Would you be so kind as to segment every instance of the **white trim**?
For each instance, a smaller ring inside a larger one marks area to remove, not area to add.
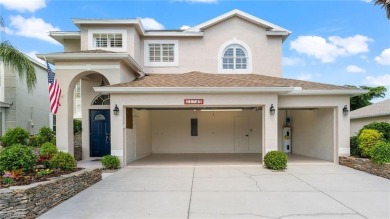
[[[203,37],[203,32],[183,32],[179,31],[175,32],[167,32],[157,31],[155,32],[151,31],[147,31],[149,32],[145,32],[144,36],[176,36],[180,37],[181,36],[186,37],[184,36],[193,37]]]
[[[227,41],[220,46],[218,53],[218,58],[217,56],[218,62],[218,73],[233,73],[231,74],[240,73],[252,73],[252,54],[249,46],[243,41],[242,41],[235,38],[234,39]],[[247,55],[247,69],[223,69],[223,63],[222,59],[225,49],[234,44],[236,44],[243,47],[246,51]]]
[[[237,16],[242,18],[248,21],[264,27],[267,28],[271,28],[276,31],[282,31],[291,32],[281,27],[259,18],[244,12],[237,9],[235,9],[231,11],[214,18],[198,25],[191,28],[185,31],[186,32],[197,32],[207,28],[221,22],[230,18],[234,16]]]
[[[343,156],[348,155],[349,157],[350,153],[350,148],[338,148],[338,154],[339,156]]]
[[[111,150],[111,155],[122,157],[123,157],[123,150]]]
[[[295,90],[293,91],[282,95],[349,95],[354,96],[367,93],[369,91],[367,90]]]
[[[109,93],[279,93],[279,94],[301,89],[302,88],[296,87],[94,87],[94,92]]]
[[[120,69],[120,65],[97,65],[89,64],[91,65],[85,64],[87,65],[71,65],[73,66],[56,65],[55,68],[57,70],[88,70],[105,69]]]
[[[144,66],[162,67],[169,66],[178,66],[179,64],[179,60],[178,62],[179,56],[179,44],[178,40],[144,40]],[[149,59],[149,44],[174,44],[174,62],[150,62]]]
[[[88,50],[105,49],[103,50],[118,52],[126,52],[127,50],[127,31],[124,29],[88,29]],[[122,34],[122,48],[104,47],[95,47],[93,41],[93,34]]]

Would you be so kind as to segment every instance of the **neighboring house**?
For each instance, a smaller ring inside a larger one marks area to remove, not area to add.
[[[75,84],[81,79],[81,101],[83,128],[82,136],[83,158],[98,157],[108,154],[119,156],[123,165],[152,153],[262,153],[263,157],[267,151],[283,149],[283,144],[290,140],[288,149],[293,153],[336,162],[339,155],[349,154],[349,115],[343,113],[343,107],[349,108],[350,97],[365,92],[347,87],[282,78],[282,42],[291,34],[288,30],[238,10],[234,10],[186,30],[167,30],[161,31],[145,30],[140,19],[72,19],[79,31],[51,32],[50,36],[65,46],[63,52],[38,55],[56,65],[56,77],[62,88],[61,106],[57,118],[57,146],[62,150],[73,153],[72,115]],[[283,132],[283,127],[289,124],[293,131]]]
[[[47,70],[45,65],[27,56],[32,62],[36,72],[37,82],[35,87],[31,93],[28,92],[25,79],[21,80],[17,71],[10,67],[5,66],[1,61],[0,66],[0,136],[4,134],[7,129],[18,127],[24,128],[31,134],[36,134],[42,126],[52,127],[52,114],[50,113],[48,89]]]
[[[390,123],[390,99],[388,99],[383,101],[352,111],[351,110],[350,121],[351,125],[350,132],[350,136],[352,136],[356,135],[362,127],[370,123],[375,122],[385,122]]]

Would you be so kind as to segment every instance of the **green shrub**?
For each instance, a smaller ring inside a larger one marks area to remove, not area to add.
[[[370,158],[371,152],[371,151],[374,146],[378,141],[382,140],[382,133],[379,132],[379,131],[371,129],[364,129],[360,134],[358,138],[358,142],[359,148],[361,151],[361,156]]]
[[[0,140],[3,144],[4,147],[7,147],[12,145],[17,144],[27,145],[27,141],[30,135],[25,129],[18,127],[17,127],[13,129],[8,129],[4,135],[0,138]]]
[[[287,155],[280,151],[271,151],[267,153],[264,158],[264,161],[266,168],[276,170],[281,170],[286,169],[287,165]]]
[[[73,122],[73,128],[74,134],[76,134],[81,133],[82,129],[82,121],[78,119],[74,119]]]
[[[101,162],[104,167],[104,168],[109,169],[118,169],[120,166],[120,161],[118,157],[111,155],[105,155],[107,156],[103,156],[103,159],[102,157]]]
[[[34,167],[35,163],[36,165],[37,158],[33,153],[32,149],[26,146],[20,144],[16,144],[9,147],[8,147],[0,153],[0,169],[4,171],[10,171],[22,169],[22,171],[26,172],[27,171],[31,171]]]
[[[388,141],[378,141],[373,148],[371,152],[371,159],[376,163],[381,164],[386,163],[390,163],[390,142]]]
[[[68,153],[63,152],[59,151],[61,152],[56,153],[53,157],[49,162],[52,169],[71,170],[75,169],[76,167],[76,161],[73,156]]]
[[[354,137],[350,137],[350,155],[353,156],[361,156],[361,151],[358,146],[358,136],[352,136]]]
[[[31,135],[28,140],[28,146],[33,147],[39,147],[41,145],[39,141],[37,136],[35,135]]]
[[[49,142],[47,142],[43,144],[42,145],[40,149],[40,155],[42,155],[49,158],[54,156],[58,151],[57,147],[53,144]]]
[[[55,144],[56,144],[55,139],[55,132],[48,127],[44,126],[38,131],[37,138],[40,146],[41,145],[45,143],[48,142]]]
[[[390,123],[384,122],[374,122],[367,125],[366,125],[359,131],[358,136],[359,136],[361,132],[365,129],[371,129],[379,131],[381,133],[382,133],[384,139],[387,139],[385,140],[390,141]]]

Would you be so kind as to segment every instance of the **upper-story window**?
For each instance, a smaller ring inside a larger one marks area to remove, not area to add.
[[[252,56],[250,48],[245,42],[234,38],[234,39],[227,41],[220,46],[218,53],[218,73],[252,73]]]
[[[114,34],[106,33],[96,33],[94,34],[93,35],[93,39],[94,47],[97,48],[122,48],[122,34],[120,33],[112,33]]]
[[[160,41],[156,40],[145,40],[144,49],[144,62],[145,66],[177,66],[178,64],[178,41],[174,40],[164,40]]]
[[[247,69],[247,55],[246,51],[242,46],[235,44],[236,45],[231,45],[226,48],[223,55],[222,60],[223,60],[222,64],[222,68],[225,69]]]
[[[127,49],[127,34],[126,30],[106,29],[89,29],[88,32],[88,49],[91,50],[99,49],[118,52],[125,52]]]

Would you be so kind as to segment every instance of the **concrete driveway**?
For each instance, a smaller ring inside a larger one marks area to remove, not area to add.
[[[287,170],[283,172],[275,172],[265,169],[261,165],[209,166],[204,165],[184,166],[128,166],[115,173],[44,214],[39,218],[210,218],[390,218],[390,181],[383,178],[334,164],[290,164]]]

